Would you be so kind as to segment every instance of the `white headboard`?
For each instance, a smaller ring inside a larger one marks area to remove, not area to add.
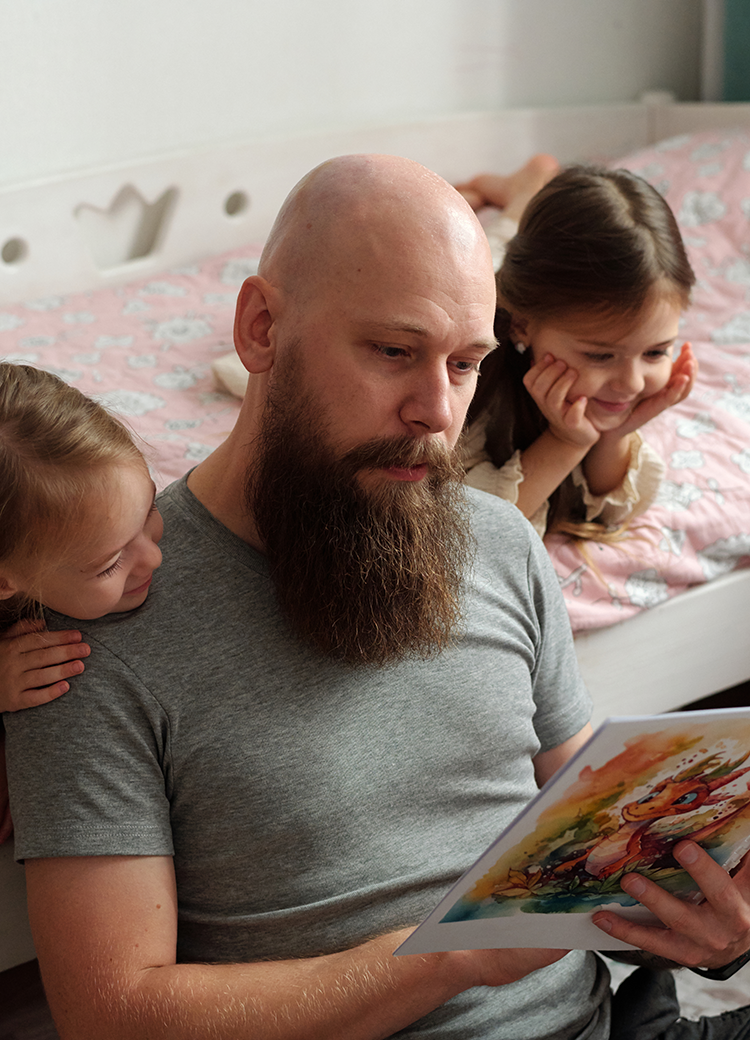
[[[549,151],[563,161],[612,158],[672,134],[703,127],[750,123],[750,105],[672,104],[657,95],[640,104],[508,110],[451,115],[418,123],[383,125],[290,138],[231,142],[208,151],[179,152],[0,190],[0,302],[12,302],[115,284],[265,238],[284,196],[304,173],[331,156],[353,152],[382,152],[412,157],[454,182],[482,171],[508,172],[537,151]]]

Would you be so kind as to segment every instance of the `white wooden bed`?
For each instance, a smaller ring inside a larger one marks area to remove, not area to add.
[[[89,321],[87,308],[98,291],[110,293],[132,310],[145,307],[144,292],[178,293],[163,282],[165,271],[191,272],[202,259],[233,250],[241,274],[256,254],[286,193],[301,175],[328,156],[355,151],[377,151],[408,155],[456,182],[482,170],[510,171],[538,151],[553,152],[561,161],[612,159],[674,135],[720,127],[750,127],[750,105],[676,104],[653,98],[644,104],[471,113],[406,125],[378,126],[294,138],[231,142],[213,151],[171,154],[118,167],[89,171],[0,191],[0,357],[3,353],[3,332],[14,333],[23,315],[56,308],[56,299],[70,296],[73,323]],[[750,570],[737,570],[683,593],[620,624],[579,634],[577,644],[581,668],[595,701],[595,723],[610,714],[652,713],[671,709],[750,678]],[[23,876],[9,844],[0,848],[0,971],[34,956],[23,907]],[[203,439],[194,458],[220,440],[231,426],[233,406],[226,397],[200,390],[214,356],[229,350],[231,324],[226,318],[201,362],[183,363],[182,381],[195,383],[201,398]],[[229,314],[237,285],[224,278],[224,293],[204,293],[201,313],[191,310],[189,318],[217,329],[216,313]],[[182,471],[187,470],[193,443],[184,438],[191,419],[180,416],[161,440],[179,448]],[[44,363],[53,348],[39,335],[26,337],[29,353]],[[131,368],[159,362],[143,350],[160,351],[151,343],[141,350]],[[92,379],[101,378],[103,362],[88,359]],[[111,335],[117,350],[127,337]],[[165,463],[165,480],[176,473]],[[128,294],[135,279],[140,287]]]

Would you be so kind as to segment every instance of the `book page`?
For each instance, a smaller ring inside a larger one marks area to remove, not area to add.
[[[682,839],[695,840],[719,863],[730,871],[750,847],[750,712],[749,708],[675,713],[668,715],[607,720],[452,888],[444,899],[396,953],[401,954],[480,948],[535,947],[571,949],[629,949],[627,945],[601,932],[590,920],[595,912],[606,908],[636,920],[658,925],[657,919],[624,892],[619,883],[625,873],[639,872],[680,898],[698,900],[702,897],[689,875],[673,858],[671,849]]]

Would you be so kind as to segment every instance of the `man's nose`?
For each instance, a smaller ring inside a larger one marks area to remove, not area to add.
[[[447,370],[441,367],[415,373],[400,412],[401,421],[409,427],[411,433],[418,436],[426,433],[435,434],[442,433],[452,425],[453,417],[452,385]]]

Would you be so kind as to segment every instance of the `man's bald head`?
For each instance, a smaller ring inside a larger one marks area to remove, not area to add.
[[[342,287],[358,269],[365,273],[372,264],[393,264],[406,257],[427,257],[434,251],[452,255],[458,264],[490,264],[486,238],[475,216],[460,194],[438,175],[412,160],[389,155],[352,155],[331,159],[310,172],[295,186],[282,207],[264,249],[259,273],[284,293],[290,293],[300,302],[323,281],[329,289],[338,282]]]

